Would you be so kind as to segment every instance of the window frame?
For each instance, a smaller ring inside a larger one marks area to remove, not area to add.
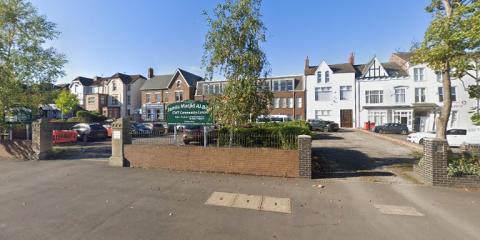
[[[347,101],[351,100],[351,96],[349,96],[348,99],[345,95],[346,91],[347,92],[351,93],[352,91],[352,86],[350,85],[344,85],[339,87],[339,99],[342,101]]]
[[[316,87],[315,90],[315,101],[321,101],[326,102],[331,101],[331,99],[332,87]],[[320,94],[323,94],[321,93],[325,94],[329,93],[328,100],[321,100]]]
[[[413,69],[414,71],[414,81],[417,82],[425,81],[425,68],[422,67],[418,67]]]
[[[180,102],[184,101],[183,92],[184,91],[175,91],[175,102]]]
[[[423,103],[427,102],[426,89],[425,87],[416,87],[415,90],[415,103]]]
[[[383,97],[384,93],[384,91],[382,90],[365,90],[365,103],[368,104],[382,104],[384,99]],[[374,100],[376,101],[371,101]]]
[[[406,101],[406,87],[395,87],[394,90],[395,99],[395,103],[405,103]],[[402,101],[399,101],[400,100]]]

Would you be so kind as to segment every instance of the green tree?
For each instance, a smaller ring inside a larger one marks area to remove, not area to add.
[[[265,78],[269,71],[266,56],[262,50],[260,44],[266,41],[265,33],[266,29],[261,19],[261,0],[226,0],[225,2],[217,5],[211,16],[204,12],[209,27],[204,46],[203,65],[207,72],[206,79],[211,81],[215,73],[222,75],[228,80],[222,94],[212,97],[210,110],[216,121],[222,124],[236,126],[246,123],[260,115],[267,113],[272,96],[269,88],[265,86]]]
[[[61,110],[62,116],[62,117],[72,111],[79,105],[79,101],[78,98],[67,90],[62,90],[59,94],[56,100],[55,101],[56,106]]]
[[[58,37],[59,33],[56,29],[56,25],[48,21],[45,16],[39,14],[36,9],[31,3],[24,0],[0,0],[0,109],[4,110],[10,108],[13,103],[32,107],[32,109],[39,108],[31,104],[44,103],[42,99],[48,99],[49,92],[45,90],[45,86],[51,86],[58,77],[64,76],[63,66],[66,62],[65,56],[59,53],[52,47],[46,47],[45,43]],[[4,114],[1,110],[0,114]]]
[[[440,115],[436,118],[437,133],[437,137],[445,139],[447,125],[450,115],[452,105],[451,94],[451,77],[460,78],[467,74],[473,67],[473,62],[478,59],[480,47],[480,1],[476,0],[432,0],[432,3],[425,9],[432,14],[433,18],[421,44],[414,48],[414,55],[412,59],[414,63],[425,63],[435,70],[442,73],[443,97],[443,105]]]
[[[474,65],[475,69],[474,74],[472,73],[468,73],[468,75],[475,79],[476,83],[477,84],[469,86],[468,90],[470,98],[475,99],[476,99],[476,105],[474,113],[471,117],[472,122],[476,125],[480,125],[480,68],[479,63],[480,65],[480,60],[476,60]]]

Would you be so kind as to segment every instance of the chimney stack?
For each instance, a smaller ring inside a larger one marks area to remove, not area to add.
[[[353,65],[355,64],[355,56],[353,52],[351,53],[350,54],[350,55],[348,59],[348,64],[349,62],[352,66]]]
[[[154,76],[154,69],[150,67],[149,69],[148,67],[148,71],[147,78],[153,78]]]
[[[307,56],[305,60],[305,69],[308,69],[310,67],[309,62],[309,57]]]

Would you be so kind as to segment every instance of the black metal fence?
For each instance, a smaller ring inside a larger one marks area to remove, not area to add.
[[[175,145],[180,146],[185,145],[214,147],[223,147],[230,148],[234,147],[251,148],[263,148],[286,149],[297,149],[297,135],[265,134],[237,133],[220,133],[215,130],[213,131],[208,131],[206,135],[203,134],[203,131],[191,132],[178,131],[176,134],[174,133],[159,131],[132,132],[132,144],[152,144]]]

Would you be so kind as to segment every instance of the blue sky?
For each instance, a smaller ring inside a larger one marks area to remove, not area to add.
[[[207,28],[202,14],[203,10],[211,11],[220,0],[100,0],[64,0],[32,0],[33,4],[52,21],[58,24],[58,29],[61,33],[60,37],[50,44],[67,55],[68,63],[65,67],[67,75],[57,82],[68,82],[77,76],[108,76],[118,72],[146,75],[147,67],[153,67],[156,74],[169,74],[178,67],[203,75],[201,64],[203,42]],[[420,41],[431,18],[424,10],[429,0],[264,0],[262,8],[264,22],[268,30],[264,49],[271,65],[272,75],[302,74],[304,59],[308,55],[312,65],[317,64],[322,60],[332,63],[346,62],[349,52],[355,52],[357,63],[365,62],[375,55],[383,61],[387,61],[390,53],[399,50],[408,50],[413,41]]]

